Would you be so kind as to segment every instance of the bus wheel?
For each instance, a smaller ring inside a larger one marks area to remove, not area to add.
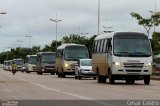
[[[58,73],[58,77],[61,77],[60,73],[58,71],[57,75]]]
[[[106,77],[105,76],[101,76],[102,78],[102,83],[106,83]]]
[[[130,79],[126,79],[126,84],[130,84]]]
[[[109,70],[109,82],[110,84],[114,84],[114,76],[112,74],[111,70]]]
[[[100,83],[102,82],[102,77],[103,76],[99,75],[99,71],[97,69],[97,82]]]
[[[144,83],[145,85],[149,85],[150,83],[150,75],[146,76],[144,76]]]
[[[61,77],[64,78],[65,78],[65,72],[64,74],[63,70],[62,68]]]
[[[77,79],[78,78],[75,74],[75,79]]]
[[[135,84],[135,80],[133,78],[130,82],[131,84]]]
[[[52,75],[54,75],[54,72],[49,73]]]

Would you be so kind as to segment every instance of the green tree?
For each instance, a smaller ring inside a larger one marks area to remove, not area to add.
[[[93,42],[96,36],[97,35],[95,35],[90,38],[83,36],[81,36],[77,34],[71,34],[71,35],[63,37],[62,42],[65,43],[70,43],[81,44],[85,45],[88,49],[89,53],[90,58],[91,57],[92,51]]]
[[[92,49],[95,37],[97,37],[97,35],[92,36],[86,43],[86,47],[88,48],[89,54],[90,59],[92,56],[91,57],[92,53]]]
[[[57,48],[56,47],[56,41],[54,39],[50,45],[45,45],[45,46],[42,50],[43,52],[52,51],[50,52],[55,52]],[[61,45],[62,42],[61,41],[57,41],[57,47]]]
[[[65,43],[71,43],[80,44],[84,44],[84,46],[89,39],[88,37],[77,35],[79,34],[71,34],[68,36],[66,36],[62,38],[62,42]]]
[[[160,23],[160,14],[156,13],[158,14],[154,14],[150,16],[152,17],[146,18],[142,17],[140,14],[133,12],[131,12],[131,16],[137,19],[138,20],[138,24],[143,26],[144,27],[146,31],[148,36],[149,36],[150,31],[153,26],[158,26]]]
[[[154,32],[152,36],[151,45],[152,43],[152,48],[154,55],[156,55],[160,53],[160,33],[158,32]]]

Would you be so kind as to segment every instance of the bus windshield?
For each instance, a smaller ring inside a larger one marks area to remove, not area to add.
[[[9,64],[9,62],[6,62],[6,66],[10,65]]]
[[[55,61],[55,54],[49,53],[45,54],[43,54],[42,57],[42,63],[54,63]]]
[[[147,36],[141,36],[143,35],[138,36],[134,35],[136,36],[122,36],[124,35],[118,37],[117,35],[114,39],[113,44],[113,53],[115,56],[128,57],[147,57],[151,56],[151,49],[149,40],[148,40]]]
[[[86,48],[87,47],[79,46],[69,46],[71,47],[66,47],[65,50],[64,59],[66,60],[77,61],[79,59],[84,59],[88,58],[88,52]]]
[[[15,64],[18,65],[23,65],[24,64],[23,60],[15,60]]]
[[[36,64],[36,56],[32,56],[34,57],[30,57],[28,60],[28,63],[31,64]]]

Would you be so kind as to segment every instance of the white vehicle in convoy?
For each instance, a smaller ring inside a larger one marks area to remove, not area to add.
[[[9,71],[13,70],[12,69],[12,66],[13,60],[9,60]]]
[[[6,60],[5,62],[4,60],[3,69],[7,71],[8,69],[9,71],[9,60]]]
[[[81,79],[83,77],[94,77],[92,78],[96,79],[96,74],[94,74],[94,72],[92,70],[92,59],[79,59],[78,62],[75,67],[75,79],[78,79],[76,78]]]
[[[33,72],[37,72],[37,66],[36,68],[37,60],[37,55],[28,55],[27,54],[25,63],[25,67],[24,71],[25,69],[27,73]]]
[[[87,47],[85,45],[77,44],[63,44],[57,48],[56,55],[56,71],[58,75],[58,77],[66,78],[64,77],[67,75],[74,75],[75,73],[75,65],[76,65],[78,60],[81,59],[85,59],[89,58],[89,55]]]
[[[16,71],[21,71],[22,68],[24,64],[24,60],[22,59],[13,59],[13,61],[16,65]]]
[[[107,78],[109,78],[109,83],[113,84],[115,80],[125,80],[127,84],[134,84],[136,79],[137,80],[144,80],[144,85],[149,85],[150,83],[150,77],[152,74],[152,51],[150,41],[148,38],[148,36],[143,33],[133,32],[116,32],[112,33],[105,33],[97,36],[94,41],[92,59],[92,66],[93,70],[97,75],[97,79],[98,83],[105,83]]]

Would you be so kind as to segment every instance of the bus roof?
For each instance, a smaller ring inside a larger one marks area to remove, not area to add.
[[[128,35],[143,35],[147,36],[143,33],[137,32],[114,32],[110,33],[105,33],[98,35],[95,39],[95,40],[99,40],[109,38],[113,38],[114,35],[118,34],[119,35],[123,35],[121,34],[125,35],[123,34]]]
[[[84,46],[86,45],[78,44],[71,43],[69,44],[63,44],[56,49],[63,49],[68,46]]]
[[[51,53],[49,54],[55,54],[55,52],[38,52],[37,55],[47,54]]]
[[[38,55],[28,55],[25,57],[36,57]]]
[[[14,61],[19,60],[24,60],[22,59],[13,59]]]

